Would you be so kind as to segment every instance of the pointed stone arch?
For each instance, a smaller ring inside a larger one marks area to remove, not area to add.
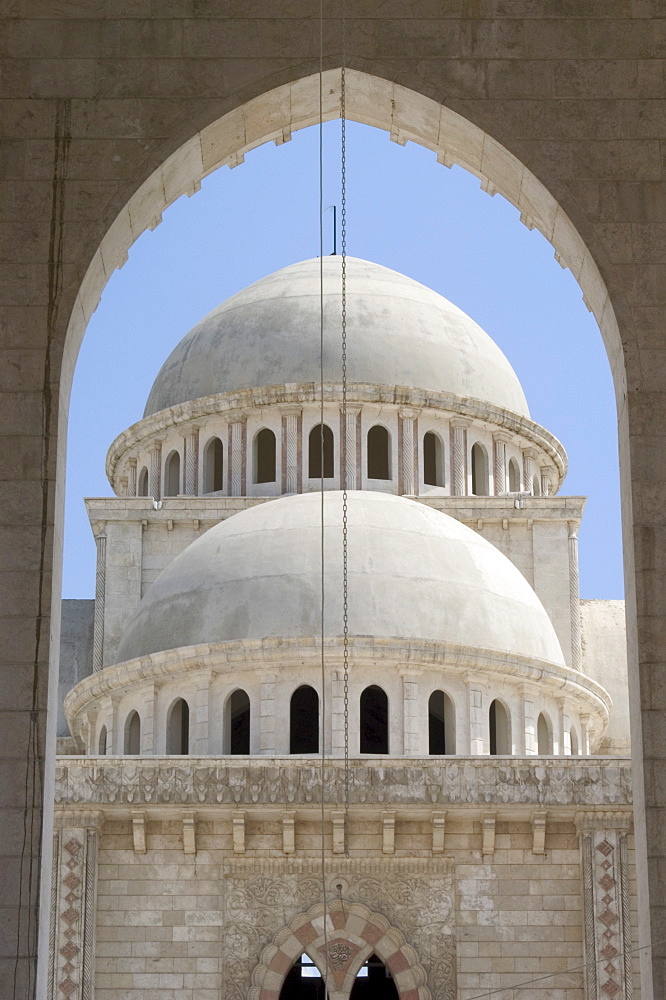
[[[370,955],[375,954],[382,960],[393,978],[401,1000],[431,1000],[431,994],[426,982],[426,973],[415,950],[406,940],[403,934],[382,915],[361,904],[335,898],[326,906],[319,903],[296,916],[276,934],[272,942],[265,947],[253,972],[249,1000],[278,1000],[286,975],[298,957],[304,953],[313,961],[328,984],[330,1000],[347,1000],[359,970]]]

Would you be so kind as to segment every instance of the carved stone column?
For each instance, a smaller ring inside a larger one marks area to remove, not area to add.
[[[494,495],[501,495],[507,491],[506,476],[506,444],[511,441],[511,436],[505,432],[498,432],[493,435],[493,460],[494,482]]]
[[[155,717],[156,685],[153,683],[148,686],[144,692],[143,697],[143,703],[141,715],[141,755],[155,753]]]
[[[423,735],[425,731],[422,707],[419,698],[419,687],[417,678],[422,673],[418,668],[402,667],[398,670],[402,677],[403,685],[403,727],[404,739],[403,752],[405,756],[419,756],[427,753],[428,749],[424,742]]]
[[[332,684],[331,695],[331,754],[335,757],[344,757],[344,732],[345,728],[344,709],[344,673],[343,669],[333,668],[331,675]]]
[[[535,472],[534,462],[538,457],[538,452],[532,448],[523,449],[523,481],[524,489],[532,491],[533,487],[533,479]]]
[[[228,433],[228,492],[230,496],[244,496],[246,492],[246,453],[247,449],[246,418],[243,416],[229,424]]]
[[[136,497],[137,493],[137,459],[130,459],[128,465],[128,478],[127,497]]]
[[[600,811],[579,814],[576,819],[580,839],[581,861],[583,880],[583,909],[586,1000],[630,1000],[633,996],[632,957],[628,879],[627,836],[631,823],[631,814]]]
[[[275,726],[275,694],[276,678],[275,674],[267,674],[261,677],[260,698],[260,753],[269,755],[276,753]]]
[[[399,416],[399,494],[413,496],[418,493],[419,474],[418,467],[418,418],[419,410],[411,408],[400,408]]]
[[[360,488],[361,484],[360,469],[360,424],[361,408],[356,406],[346,406],[346,416],[341,412],[340,484],[343,489],[351,490]]]
[[[99,522],[96,526],[95,536],[96,550],[95,602],[94,609],[93,638],[93,672],[103,669],[104,641],[105,600],[106,588],[106,522]]]
[[[482,755],[484,752],[484,727],[482,690],[472,678],[467,678],[469,715],[469,751],[471,755]]]
[[[209,754],[209,710],[211,679],[211,674],[202,676],[198,679],[195,694],[193,701],[192,723],[190,741],[190,753],[200,756]]]
[[[536,755],[538,752],[538,747],[536,723],[534,703],[532,694],[528,691],[524,689],[522,699],[523,736],[524,744],[524,753],[527,755]]]
[[[568,536],[569,558],[569,587],[571,630],[571,664],[573,668],[580,671],[582,666],[580,605],[578,547],[577,526],[575,522],[568,522],[569,532]]]
[[[450,421],[451,435],[451,479],[453,496],[463,496],[468,494],[467,481],[467,429],[472,421],[466,418],[455,418]]]
[[[120,723],[118,709],[120,698],[118,694],[112,694],[110,697],[110,708],[109,723],[107,729],[107,754],[118,756],[123,753],[123,735],[120,730]]]
[[[161,499],[161,476],[162,454],[162,441],[155,441],[150,450],[149,492],[149,494],[156,500]]]
[[[281,409],[282,415],[282,493],[293,494],[301,491],[302,483],[301,407],[286,407]]]
[[[196,496],[198,492],[199,466],[199,427],[191,427],[188,435],[184,436],[185,471],[184,478],[184,490],[186,495],[191,496]]]
[[[553,483],[555,479],[555,470],[551,467],[547,466],[541,469],[541,494],[544,496],[548,496],[552,494],[553,490]]]
[[[51,890],[51,914],[47,993],[48,1000],[92,1000],[94,984],[95,932],[98,840],[103,820],[102,813],[97,811],[79,812],[63,812],[56,810],[54,821],[53,861]]]

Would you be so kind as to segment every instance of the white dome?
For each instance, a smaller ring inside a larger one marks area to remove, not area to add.
[[[348,377],[350,382],[401,386],[447,393],[480,400],[529,418],[528,406],[516,374],[499,348],[470,317],[437,293],[414,280],[385,267],[355,258],[347,258]],[[320,260],[314,259],[288,266],[252,284],[211,311],[179,343],[160,370],[149,395],[144,416],[204,396],[272,385],[319,382],[320,370]],[[324,257],[325,381],[341,382],[340,312],[341,257]]]
[[[349,626],[351,635],[436,641],[564,664],[563,656],[550,619],[536,595],[518,569],[488,541],[450,517],[412,500],[379,493],[357,491],[348,493],[349,541]],[[118,650],[117,662],[152,653],[204,643],[316,636],[320,633],[320,494],[303,494],[260,504],[219,523],[175,558],[150,588],[127,627]],[[326,635],[339,636],[342,632],[341,535],[342,493],[325,493],[325,525]]]

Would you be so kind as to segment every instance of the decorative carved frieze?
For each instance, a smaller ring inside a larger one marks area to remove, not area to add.
[[[533,807],[576,806],[584,808],[630,807],[632,798],[630,761],[621,759],[597,758],[564,758],[542,759],[536,767],[533,759],[456,758],[434,762],[424,759],[385,761],[376,764],[364,759],[350,761],[350,804],[423,805],[524,805]],[[187,805],[214,804],[238,805],[267,804],[303,805],[322,802],[321,766],[318,762],[304,763],[295,759],[255,758],[247,765],[232,759],[81,758],[67,757],[57,760],[55,798],[57,803],[143,806],[166,803]],[[344,760],[328,760],[324,772],[324,801],[334,806],[344,800],[345,784]]]

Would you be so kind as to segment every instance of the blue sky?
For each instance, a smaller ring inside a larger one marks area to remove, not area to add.
[[[597,324],[583,303],[580,289],[570,272],[560,268],[546,239],[520,224],[517,211],[500,196],[481,192],[478,180],[461,169],[438,165],[434,153],[414,145],[396,146],[383,131],[347,123],[348,253],[392,267],[439,291],[475,319],[501,347],[521,379],[533,418],[560,438],[569,455],[569,472],[561,493],[589,497],[580,535],[581,596],[618,599],[623,596],[616,417],[610,369]],[[74,379],[69,425],[63,597],[93,597],[95,549],[81,497],[110,495],[104,469],[106,450],[115,436],[140,417],[154,377],[171,349],[203,315],[244,286],[283,266],[318,254],[318,128],[295,133],[292,141],[276,148],[272,143],[255,150],[234,170],[223,168],[202,182],[201,191],[172,205],[155,231],[143,234],[130,250],[128,263],[111,277],[84,339]],[[324,125],[324,205],[340,202],[339,121]],[[325,253],[332,249],[332,213],[327,212]]]

